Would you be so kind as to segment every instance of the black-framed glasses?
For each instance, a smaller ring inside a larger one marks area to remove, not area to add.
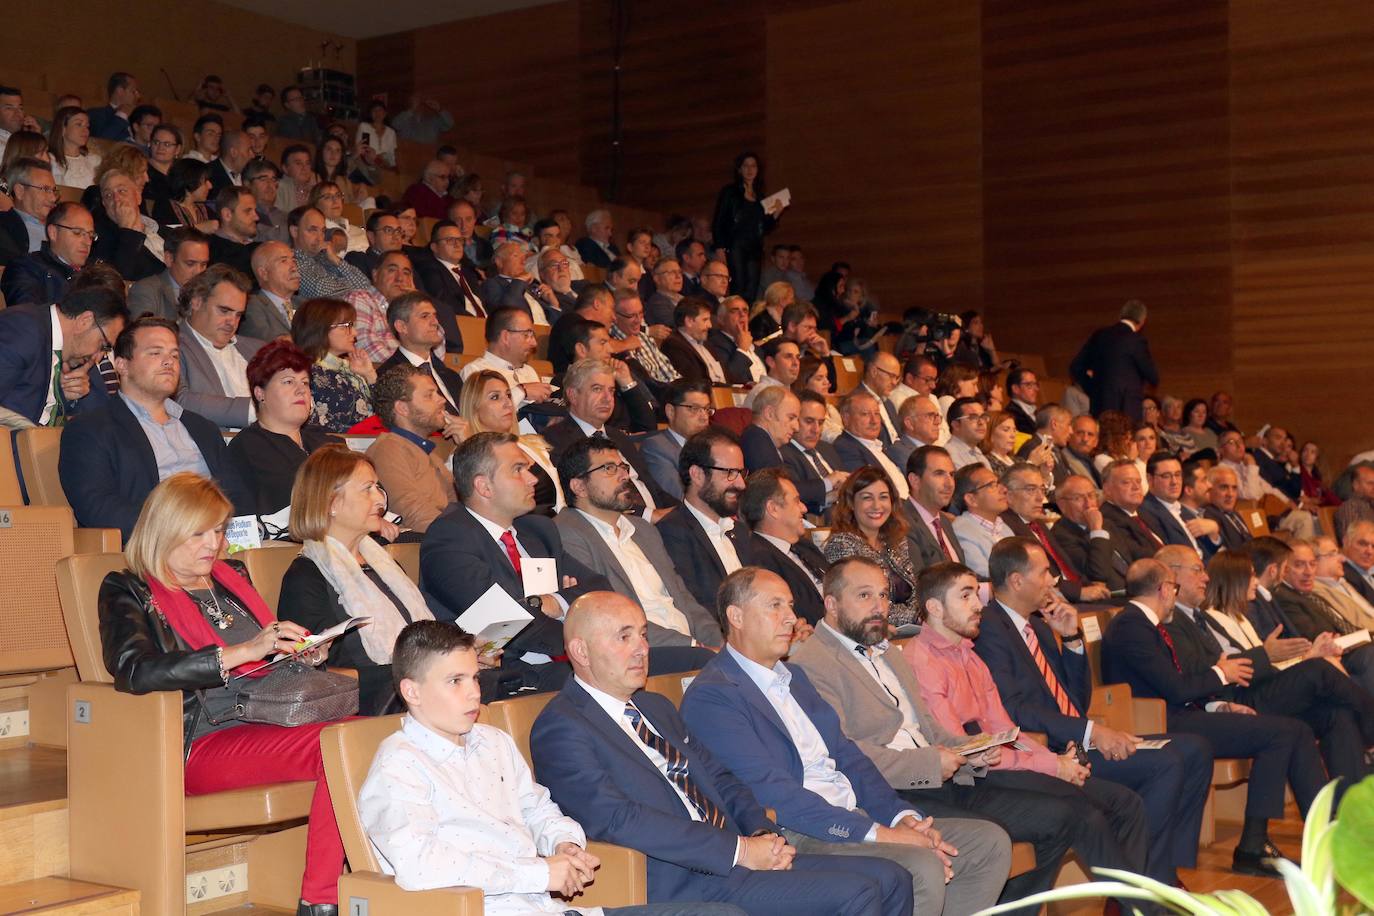
[[[971,492],[977,493],[990,487],[1002,486],[1001,481],[994,479],[974,487]]]
[[[65,224],[53,223],[53,225],[66,230],[83,239],[87,239],[93,243],[98,241],[99,235],[95,231],[71,226]]]
[[[100,335],[102,342],[102,353],[107,353],[113,350],[113,346],[100,324],[95,324],[96,329]]]
[[[964,414],[957,418],[956,421],[985,422],[989,419],[987,414]]]
[[[672,405],[677,409],[687,410],[697,414],[704,411],[707,417],[713,417],[716,410],[713,406],[707,405],[698,405],[683,403]]]
[[[590,468],[585,472],[578,476],[583,477],[587,477],[597,473],[601,473],[607,476],[618,476],[622,474],[627,475],[631,472],[631,466],[626,462],[607,462]]]
[[[41,186],[22,181],[15,184],[29,188],[33,190],[41,192],[55,198],[59,197],[59,191],[56,185],[52,186]]]
[[[383,235],[391,236],[400,234],[402,230],[399,226],[380,226],[376,231]]]
[[[738,479],[743,480],[747,472],[745,468],[735,468],[706,465],[702,468],[708,471],[717,471],[723,473],[726,477],[727,482]]]

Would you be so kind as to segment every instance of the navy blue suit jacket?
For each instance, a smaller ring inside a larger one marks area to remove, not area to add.
[[[875,821],[888,827],[902,811],[914,808],[899,797],[869,758],[843,732],[838,715],[820,696],[801,669],[789,664],[791,695],[820,734],[838,771],[850,781],[858,806],[850,811],[833,805],[803,787],[803,763],[787,729],[773,706],[728,650],[723,649],[706,664],[685,693],[682,703],[682,717],[718,759],[749,788],[761,803],[775,809],[779,825],[826,842],[861,843]]]
[[[718,587],[726,575],[723,564],[700,524],[684,504],[671,509],[655,526],[677,571],[698,603],[709,610],[715,610]],[[742,565],[751,565],[750,541],[748,528],[742,521],[736,520],[735,525],[727,535]]]
[[[108,105],[90,108],[87,112],[91,136],[109,140],[114,140],[118,141],[131,139],[131,130],[129,120],[120,116],[114,107]]]
[[[1093,333],[1072,361],[1070,371],[1072,378],[1090,396],[1092,414],[1098,415],[1105,410],[1120,410],[1138,422],[1141,418],[1144,385],[1158,385],[1158,374],[1146,338],[1123,322],[1118,321]]]
[[[1139,515],[1156,535],[1168,545],[1193,546],[1186,530],[1164,504],[1152,493],[1147,493],[1138,511]],[[1208,559],[1219,550],[1221,545],[1205,535],[1196,539],[1204,560]],[[1201,513],[1195,513],[1186,506],[1181,506],[1182,513],[1185,518],[1201,517]]]
[[[795,439],[781,447],[780,451],[784,465],[789,471],[800,492],[814,493],[819,485],[821,496],[816,500],[809,500],[804,496],[808,512],[817,515],[823,515],[826,509],[825,500],[824,483],[815,467],[807,456],[797,447]],[[843,469],[843,463],[831,444],[820,440],[817,444],[816,450],[833,471]]]
[[[746,468],[751,472],[766,467],[787,467],[782,454],[768,433],[761,427],[751,423],[739,438]],[[802,500],[809,506],[824,504],[825,494],[824,482],[818,478],[805,480],[796,478],[794,474],[792,478]]]
[[[1102,647],[1103,683],[1124,683],[1130,686],[1135,697],[1164,699],[1170,711],[1176,712],[1219,695],[1224,697],[1225,687],[1220,684],[1216,674],[1208,668],[1190,673],[1186,666],[1182,675],[1175,668],[1166,644],[1156,628],[1137,605],[1128,603],[1124,609],[1113,617],[1103,633]]]
[[[454,503],[429,526],[420,545],[420,588],[437,620],[454,621],[496,582],[517,602],[524,604],[524,587],[503,547],[497,543],[462,503]],[[560,586],[565,575],[574,577],[578,584],[558,592],[569,604],[587,592],[610,589],[608,581],[565,553],[554,522],[542,515],[528,514],[514,520],[515,537],[530,557],[546,557],[555,559]],[[534,619],[507,647],[512,658],[527,652],[557,655],[563,652],[562,623],[536,611]]]
[[[44,242],[40,251],[24,255],[11,261],[0,278],[0,291],[9,307],[23,304],[49,305],[61,299],[75,271],[51,253],[48,243]]]
[[[707,747],[690,732],[671,702],[659,695],[640,690],[631,699],[652,728],[687,758],[690,778],[727,818],[726,830],[690,818],[680,796],[639,747],[575,680],[569,680],[539,715],[530,733],[531,754],[536,781],[546,786],[563,811],[581,824],[589,838],[637,849],[647,856],[648,902],[715,899],[718,883],[733,873],[738,837],[777,829],[748,788],[712,756]]]
[[[127,541],[147,497],[159,481],[156,457],[142,426],[121,397],[113,397],[100,409],[84,411],[73,418],[63,430],[59,455],[59,474],[63,490],[73,509],[79,527],[119,528]],[[235,515],[253,514],[256,502],[249,488],[244,485],[228,455],[227,446],[216,424],[190,411],[182,411],[181,422],[200,451],[212,476],[232,502]]]
[[[582,258],[584,263],[604,269],[609,268],[613,259],[593,240],[585,236],[576,241],[575,248]],[[608,246],[615,257],[620,255],[617,247],[612,243]]]
[[[1022,729],[1046,733],[1053,747],[1064,747],[1070,740],[1082,745],[1088,719],[1083,716],[1066,716],[1060,712],[1047,683],[1040,673],[1024,640],[1000,604],[994,600],[984,610],[979,636],[974,642],[975,651],[988,667],[1008,714]],[[1086,652],[1062,651],[1050,627],[1038,614],[1032,614],[1030,623],[1048,665],[1080,713],[1086,713],[1091,701],[1091,679]]]
[[[20,414],[39,424],[52,382],[52,335],[50,306],[33,304],[15,306],[0,310],[0,406]],[[97,365],[92,363],[88,371],[90,390],[86,396],[74,402],[66,401],[68,415],[105,406],[109,398]]]

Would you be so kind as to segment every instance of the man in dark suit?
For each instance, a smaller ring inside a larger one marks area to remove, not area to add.
[[[683,502],[657,522],[656,527],[678,573],[700,606],[714,610],[718,587],[728,574],[751,562],[748,530],[734,518],[738,512],[740,495],[745,491],[745,473],[742,453],[736,438],[724,429],[709,427],[686,440],[679,456],[678,465],[685,487]]]
[[[1351,523],[1346,529],[1342,540],[1343,566],[1344,579],[1356,592],[1368,602],[1374,603],[1374,523],[1360,520]]]
[[[1098,502],[1098,492],[1090,480],[1079,475],[1071,475],[1055,490],[1055,499],[1062,518],[1051,527],[1051,537],[1060,554],[1090,580],[1103,582],[1111,592],[1119,593],[1125,587],[1125,574],[1130,562],[1126,558],[1126,548],[1118,542],[1106,528]]]
[[[1148,312],[1142,302],[1133,299],[1123,305],[1119,320],[1112,325],[1094,332],[1071,362],[1070,371],[1073,380],[1089,395],[1093,414],[1099,416],[1103,410],[1117,410],[1125,413],[1138,423],[1141,419],[1144,385],[1158,385],[1158,373],[1142,332]]]
[[[1107,465],[1102,471],[1103,516],[1104,526],[1129,562],[1151,557],[1165,542],[1151,530],[1138,511],[1144,497],[1144,487],[1139,470],[1134,461],[1122,458]]]
[[[225,187],[244,187],[243,170],[252,159],[252,153],[248,137],[244,132],[236,130],[224,131],[220,144],[220,154],[210,165],[211,196],[215,196]]]
[[[782,578],[790,590],[798,618],[813,626],[824,616],[822,582],[830,564],[812,540],[805,522],[805,507],[788,472],[780,467],[760,470],[750,475],[746,488],[740,499],[740,515],[750,528],[749,550],[752,564],[771,571]]]
[[[78,203],[64,202],[56,205],[49,213],[45,222],[45,238],[39,251],[12,260],[0,276],[0,292],[8,306],[27,304],[47,305],[59,301],[75,274],[87,264],[95,241],[94,221],[90,212]]]
[[[841,466],[841,459],[831,444],[823,441],[822,434],[827,411],[827,402],[823,396],[813,391],[805,390],[799,395],[800,409],[798,430],[780,450],[784,466],[788,469],[800,492],[815,493],[818,483],[823,487],[821,499],[806,502],[809,514],[822,516],[849,475]]]
[[[1228,627],[1221,612],[1204,610],[1208,575],[1195,553],[1181,545],[1171,545],[1161,550],[1156,558],[1177,576],[1180,588],[1173,616],[1167,626],[1184,672],[1208,671],[1219,657],[1247,659],[1254,668],[1249,683],[1227,686],[1229,698],[1263,714],[1290,717],[1306,723],[1316,733],[1328,776],[1343,778],[1336,795],[1365,776],[1364,748],[1374,743],[1374,698],[1323,658],[1307,658],[1278,669],[1273,662],[1301,655],[1308,645],[1306,639],[1283,639],[1273,632],[1265,642],[1245,648],[1243,641],[1249,638],[1238,626]]]
[[[612,240],[614,232],[614,226],[610,211],[599,209],[588,213],[585,219],[586,235],[576,241],[575,247],[584,264],[607,270],[620,255],[619,250]]]
[[[1168,731],[1194,733],[1206,738],[1217,758],[1249,758],[1251,762],[1242,835],[1233,855],[1233,871],[1272,877],[1277,871],[1262,860],[1283,855],[1268,838],[1268,819],[1283,816],[1285,786],[1291,786],[1301,811],[1306,812],[1326,779],[1313,731],[1303,723],[1287,717],[1260,715],[1230,698],[1228,685],[1248,683],[1254,670],[1249,659],[1221,657],[1213,666],[1199,670],[1187,670],[1167,627],[1175,612],[1179,583],[1171,570],[1155,559],[1145,559],[1130,565],[1126,582],[1128,606],[1112,618],[1102,638],[1103,682],[1129,684],[1135,696],[1165,699],[1168,709]]]
[[[346,260],[370,278],[379,265],[383,255],[390,251],[401,250],[403,246],[400,221],[393,211],[377,209],[370,214],[365,225],[365,233],[369,247],[364,251],[351,251],[344,256]],[[412,267],[418,271],[419,265],[414,263]]]
[[[263,340],[270,340],[290,335],[292,318],[296,310],[304,301],[298,294],[301,280],[298,263],[290,247],[281,242],[267,241],[259,244],[253,254],[251,261],[259,290],[249,297],[241,327],[245,333]]]
[[[1208,504],[1203,510],[1204,516],[1218,524],[1222,548],[1232,551],[1243,550],[1252,538],[1249,528],[1235,508],[1239,495],[1239,480],[1234,470],[1218,464],[1207,471],[1208,488],[1207,497]]]
[[[891,863],[851,857],[839,862],[818,856],[796,855],[750,791],[690,733],[670,700],[644,690],[649,652],[644,613],[626,597],[604,592],[576,602],[567,616],[567,653],[576,675],[542,711],[531,730],[530,745],[535,778],[591,838],[640,850],[647,858],[647,897],[651,903],[686,901],[734,903],[759,916],[855,916],[872,913],[906,916],[912,912],[911,884],[904,871]]]
[[[995,544],[988,563],[995,598],[985,609],[973,649],[989,668],[1010,718],[1024,730],[1044,732],[1057,752],[1072,743],[1087,750],[1093,776],[1083,785],[1087,794],[1107,801],[1124,786],[1141,796],[1150,828],[1145,874],[1168,885],[1178,882],[1177,868],[1195,868],[1198,835],[1212,777],[1212,753],[1204,739],[1188,734],[1143,737],[1169,737],[1169,744],[1157,750],[1138,750],[1139,737],[1087,719],[1092,686],[1084,639],[1076,608],[1052,595],[1054,578],[1048,554],[1035,540],[1013,537]]]
[[[1095,484],[1100,485],[1101,479],[1093,460],[1097,447],[1099,436],[1099,424],[1092,416],[1080,415],[1072,419],[1069,438],[1066,446],[1060,449],[1057,458],[1063,461],[1069,473],[1082,475]]]
[[[132,139],[129,116],[141,97],[139,86],[134,76],[126,72],[115,72],[107,79],[107,105],[88,109],[90,136],[109,140],[128,141]]]
[[[475,264],[462,253],[465,240],[460,226],[446,219],[435,224],[429,238],[429,251],[432,257],[416,261],[414,265],[417,280],[434,299],[436,305],[452,314],[474,317],[486,317],[487,310],[479,292],[486,278]],[[467,203],[467,212],[471,211],[471,203]]]
[[[708,260],[707,247],[701,239],[689,238],[677,243],[674,254],[681,267],[683,274],[682,295],[700,295],[702,291],[700,272]]]
[[[251,191],[240,187],[230,186],[221,190],[213,199],[211,208],[219,222],[219,230],[210,237],[210,262],[226,264],[247,275],[252,276],[252,255],[257,246],[256,231],[258,217],[255,199]]]
[[[490,312],[503,307],[519,307],[529,312],[536,324],[552,325],[560,315],[557,299],[552,289],[533,277],[525,268],[525,246],[520,242],[507,242],[498,247],[493,258],[493,272],[482,284],[480,295],[486,310]]]
[[[740,437],[746,466],[751,473],[761,469],[786,467],[781,450],[800,428],[800,400],[785,386],[776,385],[767,387],[757,392],[753,405],[753,421]],[[822,479],[793,480],[806,505],[824,505],[828,488]]]
[[[1058,588],[1070,602],[1099,602],[1108,600],[1111,594],[1104,582],[1089,580],[1083,572],[1055,542],[1045,522],[1047,517],[1045,505],[1048,492],[1043,471],[1039,466],[1019,462],[1001,475],[1001,481],[1007,491],[1008,509],[1000,516],[1016,537],[1028,538],[1040,545],[1046,556],[1051,572],[1058,580]]]
[[[1356,632],[1360,627],[1343,616],[1320,596],[1314,593],[1316,560],[1315,550],[1309,542],[1297,541],[1290,545],[1285,560],[1278,564],[1271,564],[1263,571],[1269,574],[1263,581],[1286,620],[1295,632],[1289,634],[1322,646],[1331,639]],[[1340,657],[1350,677],[1374,697],[1374,647],[1366,644],[1345,651]],[[1266,550],[1251,550],[1257,575],[1262,575],[1259,565]],[[1275,565],[1282,574],[1275,582]],[[1271,539],[1265,538],[1259,540],[1266,543]],[[1368,743],[1374,747],[1374,739]]]
[[[893,354],[879,351],[866,361],[864,374],[857,391],[865,391],[874,397],[880,407],[878,436],[884,448],[890,447],[901,434],[897,408],[888,397],[901,381],[901,365]]]
[[[881,402],[867,387],[860,387],[844,396],[838,408],[843,424],[843,432],[833,440],[832,445],[843,470],[852,473],[867,465],[877,466],[884,471],[892,482],[899,500],[907,500],[909,493],[903,470],[889,458],[881,438],[884,410]]]
[[[955,468],[948,452],[942,447],[930,445],[915,450],[908,459],[905,470],[910,496],[901,506],[908,526],[908,550],[913,566],[918,570],[942,562],[964,562],[963,549],[945,510],[952,500],[955,489]]]
[[[460,399],[463,382],[459,373],[449,368],[435,351],[444,340],[444,334],[433,299],[425,293],[413,291],[401,295],[392,300],[388,306],[387,321],[399,344],[393,355],[377,367],[378,378],[389,369],[404,364],[424,366],[435,381],[440,394],[445,400],[447,413],[454,418],[460,414]]]
[[[133,283],[128,292],[128,306],[132,315],[152,314],[175,321],[179,319],[178,297],[181,289],[209,265],[208,237],[196,230],[188,227],[169,231],[165,241],[164,256],[166,270]],[[294,260],[288,248],[282,247],[294,268]]]
[[[1297,456],[1288,454],[1288,432],[1283,428],[1271,425],[1263,437],[1261,445],[1251,450],[1261,478],[1295,502],[1302,498],[1302,482]]]
[[[711,390],[708,383],[680,380],[671,384],[668,402],[665,406],[668,422],[667,428],[650,434],[639,440],[638,444],[651,475],[664,491],[677,499],[683,498],[683,488],[679,468],[679,456],[687,440],[707,428],[713,409],[711,405]]]
[[[61,425],[67,417],[106,405],[107,391],[97,365],[107,341],[118,337],[129,315],[117,293],[101,288],[70,291],[56,306],[18,305],[0,310],[0,406],[40,425]],[[61,379],[54,392],[53,371],[60,365]]]
[[[215,264],[189,281],[181,290],[179,301],[183,317],[179,324],[180,376],[176,399],[184,408],[225,428],[242,429],[253,421],[253,400],[246,376],[247,363],[266,342],[237,334],[251,284],[248,277],[223,264]]]
[[[933,396],[917,392],[910,395],[903,401],[898,411],[898,438],[886,451],[887,456],[903,473],[908,459],[916,449],[933,444],[938,440],[943,416],[937,401]]]
[[[1034,435],[1037,431],[1036,417],[1040,385],[1038,378],[1032,370],[1021,367],[1016,367],[1009,370],[1006,378],[1007,404],[1005,409],[1013,416],[1017,431],[1027,435]]]
[[[498,685],[484,684],[484,693],[498,697],[529,685],[541,690],[557,689],[569,675],[567,665],[550,661],[565,651],[561,620],[569,604],[582,594],[608,587],[605,580],[566,554],[553,521],[533,513],[535,479],[528,469],[529,462],[513,434],[480,432],[463,441],[453,456],[454,484],[461,501],[447,509],[426,531],[420,551],[420,586],[436,619],[455,621],[495,583],[532,613],[534,620],[505,647],[500,667],[515,677]],[[527,594],[524,565],[531,558],[550,558],[554,567],[553,577],[537,593]]]
[[[707,347],[724,369],[729,383],[733,385],[744,385],[756,382],[766,374],[766,367],[757,351],[748,326],[749,316],[749,305],[742,297],[732,296],[723,300],[716,309],[712,328],[706,340]]]
[[[706,344],[711,328],[711,308],[704,300],[694,297],[686,297],[680,300],[673,312],[674,331],[659,344],[662,351],[684,379],[703,382],[709,385],[725,385],[729,382],[724,368]]]
[[[56,184],[49,164],[39,159],[23,158],[11,163],[5,178],[14,206],[0,214],[0,268],[32,252],[45,236],[44,225],[47,216],[57,203]]]
[[[1181,502],[1185,472],[1179,459],[1167,452],[1159,451],[1147,459],[1147,470],[1149,490],[1139,508],[1139,515],[1155,535],[1164,543],[1192,547],[1205,561],[1221,547],[1220,525],[1214,521],[1191,512]]]
[[[120,393],[101,408],[76,414],[63,432],[59,457],[59,478],[80,527],[118,528],[127,541],[149,493],[163,479],[182,470],[214,478],[232,501],[235,515],[252,513],[253,499],[229,461],[226,445],[217,424],[182,408],[172,398],[178,387],[177,327],[164,319],[145,317],[129,323],[114,342],[114,364],[120,380]]]
[[[552,460],[557,464],[565,450],[574,442],[598,432],[606,436],[617,447],[632,470],[632,480],[646,508],[651,514],[675,506],[678,501],[663,490],[655,480],[638,447],[623,431],[608,424],[615,407],[617,385],[615,369],[608,361],[588,359],[572,365],[562,379],[568,410],[568,417],[545,428],[544,435],[550,446]],[[647,409],[641,397],[634,401],[640,411]]]
[[[823,700],[801,669],[781,662],[791,648],[786,631],[798,619],[788,605],[789,589],[784,580],[768,571],[749,567],[731,575],[722,587],[717,609],[727,640],[726,647],[705,665],[683,695],[682,714],[693,734],[765,804],[773,808],[784,836],[801,851],[831,855],[866,855],[893,861],[910,873],[916,913],[971,913],[995,904],[1010,868],[1010,841],[1003,829],[990,821],[960,817],[941,817],[937,834],[930,833],[934,823],[908,798],[900,797],[865,753],[842,732],[836,712]],[[815,781],[815,772],[822,768],[843,778],[849,791],[835,792]],[[803,739],[806,724],[821,738],[820,744]]]

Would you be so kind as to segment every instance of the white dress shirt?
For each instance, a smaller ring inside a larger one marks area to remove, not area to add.
[[[434,372],[430,359],[407,349],[403,346],[398,346],[398,350],[412,366],[425,368],[435,382],[442,396],[452,405],[456,408],[459,403],[458,397],[448,388],[438,373]],[[467,376],[462,376],[465,380]]]
[[[846,650],[854,653],[860,660],[860,665],[890,696],[903,717],[903,724],[886,747],[893,750],[910,750],[930,746],[930,741],[923,733],[913,702],[885,657],[892,644],[887,639],[871,647],[863,646],[832,627],[827,621],[821,621],[820,626],[825,628]]]
[[[1168,501],[1161,499],[1159,501],[1174,518],[1185,533],[1194,549],[1201,555],[1202,551],[1200,545],[1187,526],[1187,521],[1182,517],[1181,510],[1181,503],[1178,501]]]
[[[886,455],[880,440],[854,437],[863,445],[873,459],[873,463],[882,468],[893,484],[897,492],[898,500],[905,501],[910,497],[909,485],[904,474]]]
[[[576,908],[548,895],[549,869],[546,861],[564,841],[585,847],[586,835],[577,822],[563,814],[544,787],[536,783],[512,739],[498,728],[475,724],[461,747],[406,715],[399,730],[381,742],[359,796],[359,815],[385,874],[392,874],[404,890],[423,890],[464,885],[480,888],[484,894],[484,912],[493,916],[521,916],[525,914],[602,913],[601,908]]]
[[[196,341],[206,353],[216,373],[226,397],[240,397],[249,398],[249,422],[256,420],[256,406],[251,397],[246,374],[247,362],[237,348],[235,338],[222,348],[216,346],[187,322],[187,327]]]
[[[624,516],[617,516],[615,528],[581,509],[576,510],[591,524],[628,576],[635,591],[635,595],[649,620],[658,625],[691,637],[690,625],[685,615],[677,608],[660,575],[633,539],[635,528]]]
[[[62,329],[57,305],[51,305],[50,310],[51,333],[52,339],[52,350],[49,356],[49,366],[53,367],[64,345]],[[47,378],[47,392],[44,407],[38,419],[40,423],[47,424],[51,418],[56,418],[57,397],[53,380],[53,372],[61,370],[50,368]]]
[[[723,518],[713,521],[698,509],[688,500],[684,500],[683,504],[701,526],[709,542],[720,560],[727,575],[742,567],[733,543],[727,535],[734,528],[735,520],[731,518]]]
[[[630,478],[632,483],[640,493],[645,505],[643,516],[647,521],[652,521],[652,513],[657,508],[650,491],[647,486],[640,478],[636,470],[631,465]],[[599,428],[595,427],[578,417],[570,413],[569,418],[578,425],[585,435],[589,437],[597,433],[605,434],[604,427]]]
[[[1018,635],[1022,639],[1028,650],[1034,654],[1031,648],[1030,640],[1025,631],[1029,624],[1029,619],[998,600],[997,603],[1006,614]],[[1094,723],[1084,715],[1085,729],[1080,743],[1085,750],[1092,748],[1091,737]],[[1086,649],[1081,640],[1077,647],[1064,646],[1069,651],[1082,655]]]
[[[499,372],[506,380],[511,390],[512,399],[517,411],[528,403],[523,385],[527,383],[537,383],[541,381],[538,372],[527,363],[518,367],[488,349],[481,356],[465,365],[460,372],[461,378],[466,382],[470,376],[479,371],[489,369]]]

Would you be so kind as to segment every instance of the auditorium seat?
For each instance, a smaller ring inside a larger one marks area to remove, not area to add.
[[[463,338],[463,352],[480,356],[486,350],[485,333],[485,319],[472,316],[457,316],[457,322]]]
[[[235,553],[232,558],[244,562],[250,580],[269,608],[277,614],[282,580],[287,569],[300,554],[301,545],[293,542],[267,542],[263,546]]]
[[[710,420],[710,424],[727,430],[737,436],[741,436],[752,422],[752,412],[749,408],[732,406],[718,409]]]
[[[0,525],[0,556],[8,559],[0,567],[0,595],[4,595],[4,610],[0,614],[0,675],[53,670],[73,666],[73,657],[64,624],[56,577],[51,572],[61,559],[74,553],[74,520],[68,507],[0,506],[0,515],[8,522]],[[22,563],[11,560],[21,557]]]
[[[18,506],[24,503],[17,462],[15,458],[13,437],[9,431],[0,431],[0,506]]]
[[[117,692],[103,661],[98,622],[98,591],[107,572],[124,568],[123,555],[107,553],[67,557],[56,564],[65,628],[82,682],[68,687],[68,707],[74,716],[68,730],[68,793],[71,878],[133,888],[141,892],[142,912],[163,914],[183,911],[189,859],[198,869],[217,867],[226,840],[247,848],[248,902],[256,905],[295,909],[304,862],[305,826],[315,783],[291,782],[187,798],[184,793],[182,695],[176,690],[136,695]],[[119,825],[119,842],[110,842],[111,825]]]
[[[67,202],[80,203],[84,190],[85,189],[62,185],[58,185],[58,197],[60,202]],[[93,140],[91,145],[95,145]]]
[[[1253,537],[1267,536],[1271,533],[1265,513],[1256,501],[1250,500],[1236,500],[1235,510],[1241,517]]]
[[[418,585],[420,566],[420,543],[394,543],[386,545],[386,550],[391,556],[402,568],[410,579]]]
[[[28,494],[29,505],[70,506],[62,488],[58,468],[61,432],[60,428],[40,427],[18,431],[14,434],[17,445],[19,466]]]

